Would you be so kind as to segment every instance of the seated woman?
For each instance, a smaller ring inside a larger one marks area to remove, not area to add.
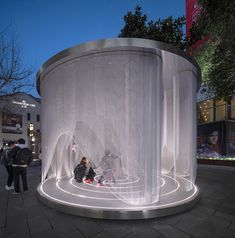
[[[83,182],[83,178],[86,177],[85,181],[86,183],[90,183],[90,182],[94,181],[94,178],[96,174],[93,169],[90,161],[85,157],[83,157],[80,163],[80,164],[77,165],[74,170],[74,177],[76,181],[80,183]]]

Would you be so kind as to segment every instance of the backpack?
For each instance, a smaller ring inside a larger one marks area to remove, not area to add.
[[[7,148],[2,151],[0,156],[1,160],[1,164],[6,165],[11,165],[12,163],[12,157],[11,159],[8,155],[11,150],[11,148]]]
[[[17,152],[15,162],[18,165],[30,165],[30,163],[31,163],[33,159],[33,155],[31,150],[28,148],[20,148]]]
[[[86,171],[86,167],[84,165],[80,164],[76,166],[74,170],[74,177],[77,182],[81,183],[83,178],[85,175]]]
[[[0,157],[0,163],[3,165],[5,165],[5,163],[4,159],[5,155],[4,150],[1,150]]]

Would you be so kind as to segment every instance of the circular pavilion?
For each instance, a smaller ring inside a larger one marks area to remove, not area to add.
[[[196,95],[200,82],[200,69],[196,62],[186,53],[166,44],[150,40],[133,38],[118,38],[101,40],[90,42],[66,49],[52,57],[42,66],[37,75],[37,88],[41,96],[42,146],[42,180],[38,187],[39,198],[48,205],[62,211],[88,217],[112,219],[139,219],[163,216],[179,212],[189,208],[195,204],[199,195],[199,191],[195,184],[196,172]],[[73,173],[75,167],[84,155],[93,163],[96,173],[95,181],[91,183],[78,183],[74,180]],[[96,186],[103,171],[99,164],[106,154],[112,165],[112,179],[106,179],[103,187]]]

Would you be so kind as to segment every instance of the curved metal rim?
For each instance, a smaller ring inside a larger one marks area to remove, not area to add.
[[[112,39],[103,39],[95,41],[84,43],[64,50],[60,52],[53,56],[44,63],[39,70],[36,75],[36,81],[37,79],[36,85],[38,93],[40,94],[40,78],[42,73],[50,66],[58,61],[62,60],[70,56],[79,56],[80,54],[94,50],[100,51],[105,49],[109,49],[119,47],[128,47],[130,46],[135,47],[139,47],[149,49],[157,49],[166,51],[180,56],[184,58],[194,65],[200,73],[200,68],[196,61],[187,53],[177,48],[165,43],[157,41],[147,39],[137,38],[114,38]]]
[[[63,204],[53,201],[48,198],[44,196],[40,189],[41,184],[39,184],[37,188],[38,196],[40,201],[47,206],[56,210],[59,211],[70,214],[85,217],[100,219],[106,219],[125,220],[148,219],[176,214],[190,209],[198,202],[200,198],[199,193],[199,189],[193,198],[189,201],[185,203],[175,206],[163,208],[154,209],[138,210],[110,210],[96,209],[80,207],[76,207]]]

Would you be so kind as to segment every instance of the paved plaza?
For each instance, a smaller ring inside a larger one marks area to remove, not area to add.
[[[12,191],[5,191],[6,175],[5,167],[0,166],[0,238],[79,238],[86,238],[90,237],[95,238],[162,238],[166,237],[179,238],[211,238],[223,237],[225,238],[235,238],[235,167],[230,167],[210,165],[198,165],[197,185],[199,186],[201,199],[194,208],[183,213],[162,218],[158,218],[146,220],[135,220],[129,221],[92,219],[75,216],[58,212],[41,204],[37,197],[36,188],[40,181],[41,172],[41,168],[40,164],[34,164],[28,170],[28,179],[30,187],[30,191],[17,195],[12,194]]]

